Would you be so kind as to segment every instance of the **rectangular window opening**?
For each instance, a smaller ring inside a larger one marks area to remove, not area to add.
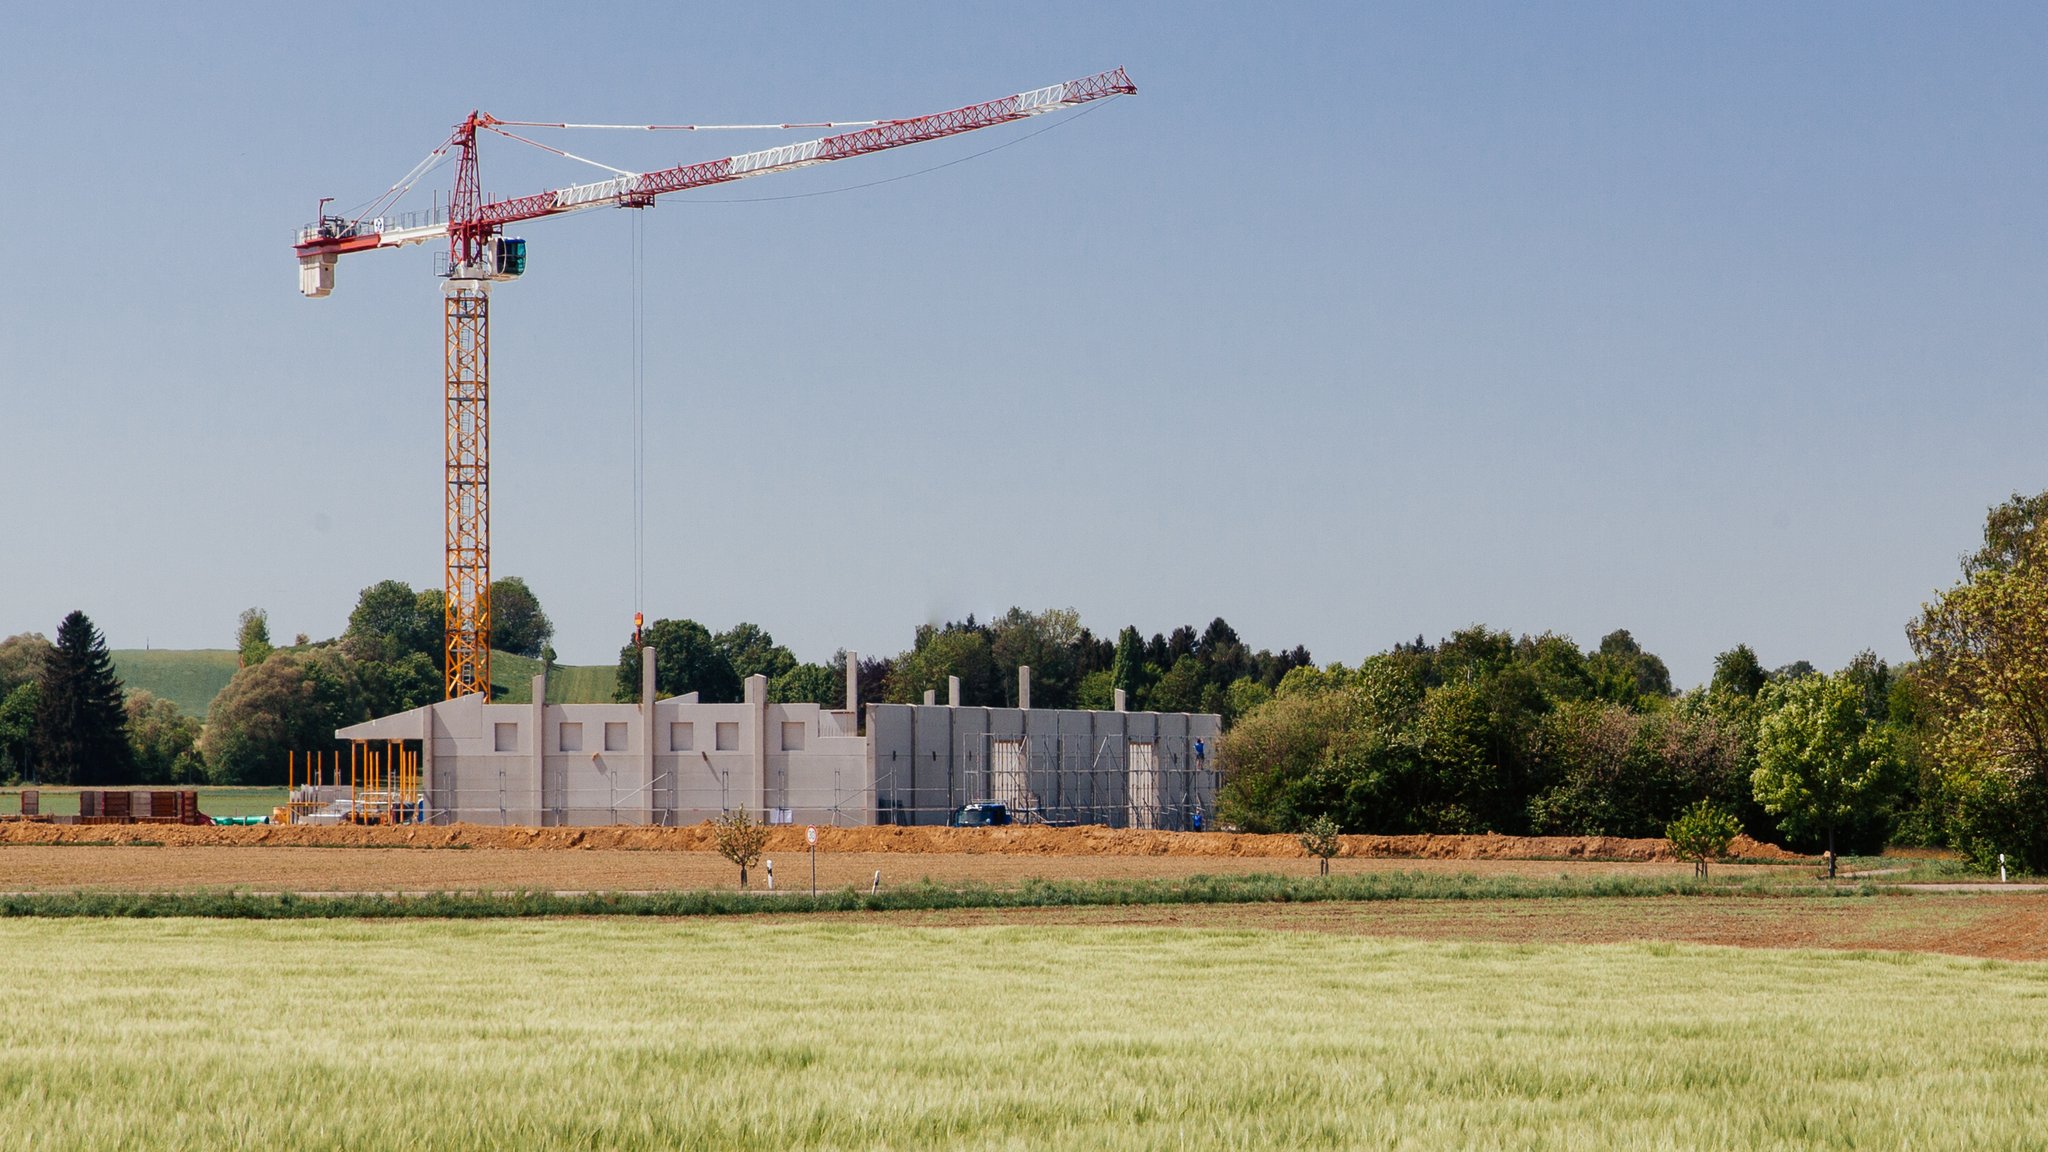
[[[628,733],[628,725],[624,722],[606,722],[604,726],[604,750],[608,752],[622,752],[627,749]]]
[[[582,724],[578,722],[564,722],[559,725],[559,750],[563,752],[572,752],[582,750]]]
[[[694,726],[692,722],[672,722],[669,727],[669,751],[694,751]]]
[[[735,722],[717,722],[715,730],[716,750],[723,751],[737,750],[739,743],[739,724]]]

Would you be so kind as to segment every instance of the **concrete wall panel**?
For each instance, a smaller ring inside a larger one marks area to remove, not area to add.
[[[876,800],[876,822],[881,823],[908,823],[908,810],[912,801],[912,763],[914,748],[914,715],[911,707],[899,705],[874,705],[869,708],[868,727],[873,759]]]
[[[1050,818],[1062,818],[1057,810],[1060,794],[1059,765],[1060,759],[1058,714],[1041,708],[1022,711],[1027,757],[1027,790],[1033,807]]]
[[[964,707],[953,710],[953,730],[952,753],[956,784],[956,804],[991,798],[988,770],[988,714],[985,708]]]
[[[1127,774],[1128,770],[1128,733],[1129,713],[1095,712],[1089,714],[1093,727],[1092,741],[1097,759],[1097,771],[1090,776],[1093,790],[1092,802],[1099,810],[1126,811],[1128,806]]]
[[[917,706],[915,710],[913,777],[912,822],[925,825],[944,824],[952,806],[952,756],[951,709],[944,706]]]
[[[1094,778],[1097,748],[1093,738],[1093,725],[1090,712],[1074,710],[1061,710],[1054,713],[1058,731],[1058,770],[1055,806],[1065,818],[1092,822],[1096,819]]]
[[[987,720],[989,732],[993,738],[1004,739],[1020,739],[1025,733],[1025,711],[1013,708],[992,708],[984,709]]]
[[[1215,717],[1130,713],[873,705],[867,712],[869,736],[845,736],[842,720],[812,705],[698,704],[679,699],[657,701],[649,712],[638,705],[486,705],[471,697],[367,722],[338,732],[344,739],[431,739],[430,803],[439,819],[518,824],[695,824],[729,807],[787,808],[798,823],[943,822],[952,808],[971,799],[1011,798],[1026,815],[1122,824],[1129,818],[1128,741],[1156,741],[1162,775],[1161,826],[1180,827],[1194,803],[1213,809]],[[1019,740],[1022,796],[999,796],[990,774],[990,745],[996,740]],[[562,722],[582,724],[580,749],[560,749]],[[691,748],[670,750],[671,724],[691,725]],[[718,747],[719,724],[733,725],[731,748]],[[606,748],[606,724],[624,725],[612,748]],[[1191,740],[1199,738],[1210,755],[1194,763]],[[498,724],[510,725],[507,750],[498,750]],[[786,740],[784,724],[802,725],[798,737]]]

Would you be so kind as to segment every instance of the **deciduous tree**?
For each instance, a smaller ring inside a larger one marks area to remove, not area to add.
[[[395,661],[410,652],[419,652],[433,661],[437,669],[444,667],[444,594],[437,589],[415,593],[408,583],[388,579],[363,589],[342,638],[353,658]]]
[[[1304,850],[1319,860],[1319,875],[1326,877],[1330,874],[1330,859],[1342,849],[1338,825],[1328,814],[1319,814],[1309,821],[1298,836],[1298,840]]]
[[[760,861],[770,832],[766,825],[754,820],[745,807],[730,810],[712,821],[716,847],[720,854],[739,868],[739,886],[743,889],[748,886],[749,869]]]
[[[40,677],[48,656],[54,650],[51,644],[41,633],[22,633],[0,640],[0,696],[4,696],[22,684],[37,681]]]
[[[1081,709],[1099,711],[1111,710],[1114,706],[1114,689],[1112,675],[1108,669],[1098,669],[1082,676],[1077,689],[1075,706]]]
[[[0,699],[0,779],[20,780],[32,777],[36,746],[35,725],[39,699],[39,684],[32,679],[16,686]]]
[[[135,767],[134,783],[198,783],[204,779],[204,767],[195,747],[202,727],[197,720],[187,716],[171,701],[141,690],[129,694],[124,705],[129,743]]]
[[[758,673],[773,680],[794,669],[798,662],[788,648],[778,645],[766,630],[755,624],[743,622],[714,636],[714,643],[741,682]]]
[[[1148,709],[1163,712],[1197,712],[1201,707],[1203,690],[1205,686],[1202,665],[1192,653],[1181,657],[1151,687],[1146,702]]]
[[[554,628],[536,596],[522,577],[510,576],[493,580],[490,586],[491,642],[493,648],[526,657],[539,657],[554,633]]]
[[[333,748],[336,729],[368,719],[370,712],[358,674],[358,666],[338,646],[325,646],[279,652],[261,664],[241,669],[212,702],[198,745],[215,783],[238,785],[276,785],[286,781],[289,754]]]
[[[1983,548],[1964,561],[1964,580],[1925,606],[1907,633],[1920,660],[1915,678],[1934,730],[1929,749],[1941,769],[1941,786],[1954,843],[1986,867],[2002,852],[2016,856],[2036,871],[2048,870],[2048,540],[2037,530],[2048,510],[2048,493],[2014,499],[1988,514]]]
[[[1695,862],[1696,878],[1703,880],[1708,878],[1708,860],[1724,857],[1730,845],[1741,830],[1739,823],[1733,815],[1708,800],[1700,800],[1686,809],[1665,827],[1665,837],[1679,857]]]
[[[697,692],[702,703],[738,702],[741,697],[741,681],[708,630],[693,620],[658,619],[644,629],[641,643],[656,650],[656,694],[665,697]],[[641,689],[640,653],[630,641],[620,650],[613,699],[623,702],[638,701]]]
[[[1662,702],[1673,694],[1668,669],[1660,658],[1643,650],[1626,629],[1619,629],[1602,638],[1598,648],[1586,661],[1586,666],[1599,694],[1605,698],[1630,706]]]
[[[55,649],[40,633],[22,633],[0,640],[0,778],[29,779],[34,770],[37,745],[35,737],[39,697],[39,681],[48,658]]]
[[[924,691],[932,691],[942,702],[946,697],[949,675],[961,678],[963,703],[970,706],[996,706],[1012,703],[1000,694],[999,678],[986,632],[970,627],[938,629],[926,626],[918,628],[916,646],[893,661],[885,689],[887,702],[920,704]]]
[[[1753,698],[1758,695],[1769,678],[1753,650],[1746,644],[1738,644],[1735,648],[1722,653],[1716,657],[1710,688],[1710,692],[1744,698]]]
[[[813,703],[825,708],[839,709],[844,703],[844,678],[826,665],[808,664],[799,664],[770,682],[769,700],[776,703]]]
[[[1752,777],[1757,801],[1794,835],[1823,835],[1833,876],[1837,830],[1854,820],[1881,818],[1896,800],[1901,782],[1888,736],[1863,713],[1861,688],[1848,676],[1817,674],[1767,684],[1761,698],[1765,710],[1758,724],[1757,766]]]
[[[992,703],[1016,706],[1017,668],[1028,665],[1032,670],[1032,703],[1035,708],[1072,708],[1080,679],[1076,647],[1083,631],[1077,612],[1071,609],[1049,609],[1035,614],[1014,606],[991,626],[990,650],[1002,698]]]
[[[243,611],[238,620],[236,643],[240,668],[262,663],[272,652],[273,648],[267,624],[267,613],[262,609],[252,607]]]

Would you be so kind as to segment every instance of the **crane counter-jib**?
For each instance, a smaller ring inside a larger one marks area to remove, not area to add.
[[[445,218],[435,223],[390,228],[383,219],[353,221],[331,218],[300,230],[295,248],[298,254],[302,294],[316,298],[331,294],[333,287],[333,269],[339,256],[348,253],[446,239],[449,228]]]

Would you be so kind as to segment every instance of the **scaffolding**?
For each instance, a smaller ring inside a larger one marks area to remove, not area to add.
[[[1053,826],[1098,825],[1121,828],[1186,831],[1201,828],[1221,778],[1200,737],[1170,734],[1135,740],[1122,735],[960,732],[953,757],[876,763],[877,819],[883,823],[927,825],[946,823],[953,811],[972,801],[994,801],[1006,805],[1015,821]]]
[[[288,754],[288,792],[281,813],[285,824],[415,824],[428,822],[429,814],[422,789],[419,750],[399,741],[350,741],[346,749]]]

